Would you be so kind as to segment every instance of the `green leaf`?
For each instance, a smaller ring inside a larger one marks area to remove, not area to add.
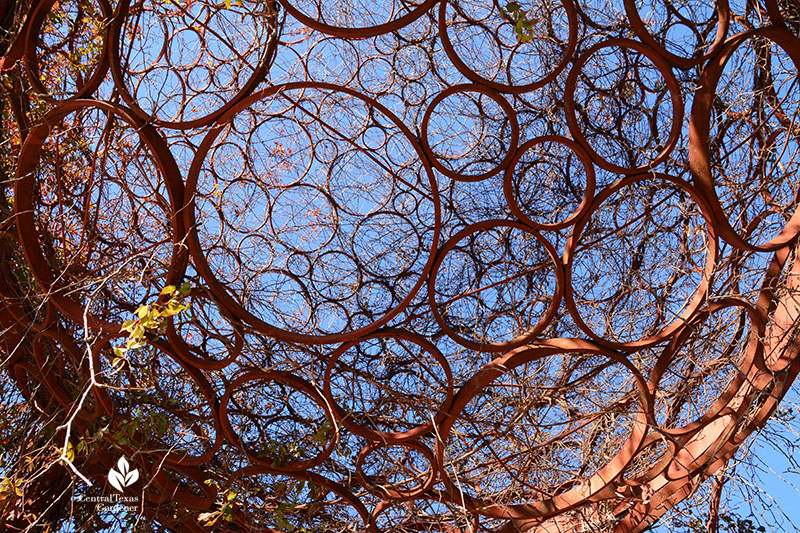
[[[513,13],[519,10],[521,6],[516,2],[508,2],[505,9],[511,13]]]
[[[148,315],[149,309],[149,305],[145,304],[136,309],[136,314],[140,320],[141,319]]]
[[[129,336],[129,339],[140,340],[144,338],[145,328],[140,320]]]
[[[137,340],[129,339],[127,346],[127,349],[130,350],[137,349],[141,347],[146,345],[146,343],[140,340]]]
[[[166,416],[162,414],[158,421],[157,431],[159,436],[162,436],[166,434],[167,426],[167,421]],[[210,480],[205,480],[208,481]]]
[[[312,436],[312,441],[321,443],[327,441],[328,432],[330,428],[330,426],[326,424],[321,425]]]
[[[166,308],[162,314],[166,317],[173,316],[178,314],[187,308],[189,306],[172,301],[167,304]]]
[[[233,508],[232,504],[228,503],[221,508],[222,514],[225,520],[231,522],[229,521],[233,521]]]
[[[177,289],[174,285],[167,285],[161,290],[160,295],[169,295],[174,293]]]
[[[179,291],[184,296],[189,294],[191,290],[191,286],[189,282],[186,282],[181,285]]]

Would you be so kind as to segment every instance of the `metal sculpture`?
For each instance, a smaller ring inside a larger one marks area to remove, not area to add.
[[[533,5],[469,0],[350,2],[308,0],[178,1],[4,1],[1,67],[4,73],[2,324],[4,367],[31,405],[61,421],[56,438],[78,448],[71,467],[102,485],[121,453],[142,471],[142,483],[124,489],[142,496],[141,513],[174,530],[431,531],[642,531],[726,463],[749,434],[769,417],[800,369],[796,346],[798,197],[798,4],[794,0],[736,3],[534,1]],[[121,347],[136,326],[145,340]],[[76,493],[95,491],[78,480]]]

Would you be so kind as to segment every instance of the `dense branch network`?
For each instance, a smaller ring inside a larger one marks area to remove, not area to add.
[[[799,312],[796,247],[798,213],[800,10],[795,0],[692,2],[418,0],[327,2],[320,0],[13,1],[0,2],[2,91],[0,244],[3,407],[17,423],[0,425],[3,526],[20,530],[67,522],[97,531],[119,519],[89,501],[105,491],[107,471],[124,455],[142,475],[126,492],[139,497],[138,512],[124,518],[138,527],[184,531],[643,531],[727,464],[747,437],[770,417],[800,368],[795,339]]]

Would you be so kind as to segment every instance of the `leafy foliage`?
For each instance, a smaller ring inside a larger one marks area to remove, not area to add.
[[[534,27],[542,20],[533,16],[535,10],[531,9],[522,9],[521,5],[517,2],[508,2],[503,11],[504,14],[514,26],[514,30],[520,43],[525,43],[531,41],[534,37]]]

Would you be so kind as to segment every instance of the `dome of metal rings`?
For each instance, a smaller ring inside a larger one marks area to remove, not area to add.
[[[453,531],[643,531],[728,463],[748,436],[772,414],[800,369],[794,326],[800,321],[800,265],[797,261],[800,190],[800,8],[795,0],[684,2],[663,1],[311,0],[15,0],[0,3],[0,68],[2,72],[0,283],[3,370],[26,400],[58,423],[55,439],[74,447],[73,467],[101,488],[120,455],[140,472],[141,481],[126,489],[140,496],[143,515],[172,531]]]

